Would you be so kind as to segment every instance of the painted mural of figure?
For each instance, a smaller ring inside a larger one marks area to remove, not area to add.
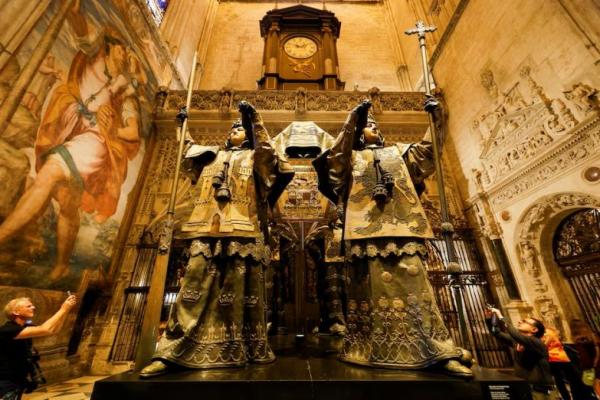
[[[94,215],[94,219],[100,223],[115,213],[123,183],[127,174],[128,161],[136,155],[140,146],[140,128],[139,105],[131,89],[143,77],[129,65],[127,52],[124,41],[116,31],[108,26],[98,37],[92,38],[85,18],[79,11],[78,3],[67,18],[78,39],[79,49],[73,60],[65,83],[57,86],[53,92],[40,122],[35,145],[36,166],[37,174],[33,183],[22,196],[14,209],[0,225],[0,246],[31,221],[45,211],[52,198],[58,203],[57,228],[57,255],[50,279],[57,280],[69,275],[69,262],[80,226],[80,210]]]
[[[347,331],[340,356],[342,361],[369,366],[395,368],[423,368],[436,365],[453,374],[471,376],[471,370],[459,363],[462,351],[454,345],[437,306],[424,264],[427,252],[424,240],[434,236],[418,195],[424,188],[424,179],[434,172],[432,145],[427,141],[411,144],[399,144],[384,147],[384,140],[374,119],[367,113],[371,102],[365,101],[351,112],[333,146],[313,162],[319,177],[319,190],[333,202],[344,208],[344,236],[349,277],[346,321]]]
[[[33,115],[39,118],[43,102],[50,90],[57,80],[63,80],[63,71],[55,66],[55,57],[50,54],[44,60],[38,69],[38,73],[33,78],[26,92],[23,97],[22,103],[30,110]]]
[[[263,233],[267,228],[267,207],[273,207],[284,188],[293,178],[294,172],[291,166],[273,147],[260,116],[250,104],[241,101],[242,122],[233,123],[225,148],[192,145],[186,153],[186,159],[193,164],[192,170],[200,174],[195,183],[193,208],[183,220],[178,238],[190,240],[189,249],[190,258],[176,302],[172,308],[167,327],[160,341],[152,363],[141,371],[141,377],[149,377],[165,373],[171,363],[190,368],[239,367],[249,362],[266,363],[273,361],[274,357],[267,340],[264,275],[265,268],[271,257]]]

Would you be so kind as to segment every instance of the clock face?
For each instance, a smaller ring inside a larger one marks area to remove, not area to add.
[[[297,36],[297,37],[292,38],[285,42],[284,47],[285,52],[291,57],[301,59],[310,57],[316,53],[318,48],[316,42],[306,37]]]

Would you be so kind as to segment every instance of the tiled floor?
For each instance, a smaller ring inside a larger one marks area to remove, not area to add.
[[[69,400],[86,400],[90,399],[93,387],[93,383],[98,380],[105,378],[105,376],[84,376],[78,378],[46,386],[39,389],[32,393],[23,395],[22,400],[48,400],[52,399]]]

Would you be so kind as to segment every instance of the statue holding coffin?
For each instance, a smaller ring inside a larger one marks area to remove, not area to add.
[[[313,162],[319,178],[319,190],[343,211],[345,254],[349,272],[346,318],[347,331],[340,356],[342,361],[376,367],[403,368],[423,368],[436,365],[454,375],[471,376],[471,370],[459,363],[463,351],[454,345],[437,306],[424,263],[427,251],[424,241],[434,236],[418,196],[424,189],[424,179],[434,172],[432,144],[426,139],[418,143],[384,146],[384,139],[373,117],[368,112],[372,103],[365,101],[352,110],[334,144]]]
[[[249,363],[268,363],[275,359],[267,340],[264,277],[264,268],[271,256],[265,240],[268,212],[294,174],[293,169],[273,147],[259,114],[248,102],[241,102],[239,108],[242,118],[233,124],[224,149],[192,144],[184,155],[194,182],[194,200],[187,212],[180,213],[181,226],[175,237],[189,241],[189,260],[177,299],[172,308],[167,327],[159,342],[152,363],[142,370],[141,377],[150,377],[166,372],[172,364],[190,368],[238,367]]]

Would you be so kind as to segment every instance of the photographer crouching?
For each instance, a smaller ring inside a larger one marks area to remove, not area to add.
[[[0,400],[19,400],[23,392],[30,392],[45,381],[37,363],[39,357],[32,345],[32,338],[54,335],[60,330],[68,314],[75,306],[77,302],[76,296],[70,294],[55,314],[39,326],[29,326],[35,313],[35,307],[29,298],[23,297],[14,299],[8,302],[4,309],[5,315],[8,320],[4,325],[0,326]]]
[[[554,399],[554,381],[550,370],[548,350],[541,339],[546,331],[542,322],[534,318],[529,317],[519,321],[516,328],[510,324],[506,322],[500,310],[489,306],[486,312],[486,320],[488,327],[494,336],[511,347],[513,352],[515,375],[528,381],[531,387],[533,400]]]

